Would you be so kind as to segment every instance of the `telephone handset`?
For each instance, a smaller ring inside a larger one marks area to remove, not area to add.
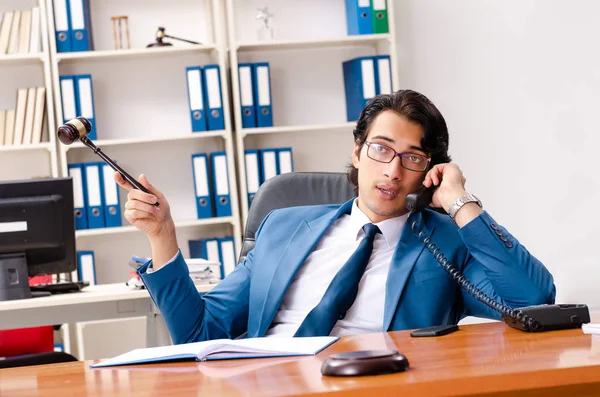
[[[418,221],[412,221],[411,229],[444,270],[464,289],[479,301],[502,315],[503,320],[510,326],[523,331],[535,332],[574,328],[579,328],[584,323],[590,323],[590,316],[588,307],[584,304],[548,304],[532,306],[515,309],[493,299],[467,280],[463,274],[455,267],[449,261],[440,250],[423,231],[418,230]],[[429,188],[424,187],[419,191],[406,196],[406,207],[412,212],[419,212],[428,207],[437,188],[435,185]]]
[[[88,138],[88,134],[90,133],[92,126],[90,121],[83,117],[78,117],[68,121],[57,129],[57,135],[60,141],[65,145],[69,145],[78,140],[91,149],[107,164],[116,171],[120,173],[127,182],[134,188],[149,194],[153,194],[142,185],[111,159],[103,153],[101,149],[95,146],[91,139]],[[158,200],[154,205],[155,206],[159,206]]]

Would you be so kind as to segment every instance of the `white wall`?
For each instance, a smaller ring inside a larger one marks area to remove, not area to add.
[[[600,103],[600,54],[597,49],[600,26],[597,21],[600,5],[598,1],[520,0],[487,1],[473,0],[450,1],[440,0],[395,0],[395,6],[401,86],[417,90],[427,95],[444,114],[450,130],[450,153],[465,173],[468,190],[479,196],[487,210],[545,264],[555,277],[558,302],[586,303],[595,310],[600,309],[600,260],[596,250],[600,235],[597,201],[600,197],[600,185],[597,180],[598,168],[598,107]]]

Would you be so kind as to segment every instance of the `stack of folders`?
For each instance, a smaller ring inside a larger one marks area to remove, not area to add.
[[[235,249],[233,237],[225,237],[221,238],[213,238],[194,240],[189,240],[188,242],[189,246],[190,258],[199,258],[204,259],[212,263],[219,263],[219,278],[222,279],[234,270],[236,264],[235,253]]]
[[[111,167],[102,162],[92,162],[88,163],[73,163],[68,165],[68,171],[73,181],[75,226],[77,230],[122,226],[120,202],[118,187],[113,178],[114,172]]]
[[[67,52],[90,51],[94,50],[91,22],[90,4],[88,0],[53,0],[54,10],[54,21],[55,27],[56,49],[58,53]]]
[[[28,10],[0,12],[0,55],[5,54],[16,54],[37,53],[41,51],[41,31],[40,11],[39,7],[34,7]]]
[[[191,120],[192,132],[199,132],[211,130],[225,130],[220,72],[220,67],[215,64],[201,66],[191,66],[186,68],[186,74],[188,93],[188,101]]]
[[[392,93],[392,81],[389,55],[380,55],[378,56],[360,57],[343,62],[343,67],[347,114],[347,121],[353,121],[358,120],[360,113],[369,101],[377,95]]]
[[[190,277],[195,285],[217,284],[222,278],[221,271],[222,268],[221,263],[210,261],[200,258],[187,258],[185,261],[188,267]]]
[[[273,119],[271,93],[270,70],[269,63],[263,62],[258,63],[242,63],[238,64],[240,99],[242,119],[242,128],[250,128],[273,127]]]
[[[248,205],[249,207],[260,185],[271,177],[289,172],[293,172],[293,162],[292,149],[289,147],[285,148],[267,148],[258,150],[254,149],[245,150],[245,163],[248,198]]]
[[[94,99],[92,79],[92,75],[86,74],[82,75],[64,75],[59,77],[61,93],[63,116],[64,123],[76,117],[80,116],[84,117],[90,121],[92,128],[88,136],[91,140],[97,140],[97,129],[95,121]]]
[[[389,32],[388,23],[388,17],[387,4],[386,0],[346,0],[347,31],[349,35],[380,34]]]
[[[217,217],[232,216],[232,211],[230,197],[230,191],[227,158],[226,152],[213,152],[208,155],[205,153],[192,154],[192,163],[197,214],[199,219]]]
[[[71,281],[80,281],[89,282],[89,285],[97,285],[96,271],[94,251],[77,251],[77,269],[71,273]]]
[[[0,110],[0,146],[36,144],[49,139],[43,135],[43,127],[45,115],[46,99],[46,87],[33,87],[31,88],[22,88],[17,90],[16,108],[9,110]]]

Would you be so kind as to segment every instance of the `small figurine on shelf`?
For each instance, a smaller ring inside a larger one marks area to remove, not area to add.
[[[258,40],[263,41],[273,40],[274,36],[274,32],[272,27],[270,18],[272,18],[274,14],[269,13],[268,8],[268,7],[261,8],[257,9],[256,19],[261,21],[261,24],[257,31]]]
[[[113,30],[113,36],[115,47],[115,49],[130,49],[130,38],[128,26],[128,16],[115,16],[111,17]],[[123,38],[123,30],[125,30],[126,40],[126,44],[124,43]]]

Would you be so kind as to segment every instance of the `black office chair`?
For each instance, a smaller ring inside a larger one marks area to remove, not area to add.
[[[255,233],[267,214],[274,209],[298,206],[326,204],[341,204],[355,196],[354,187],[347,178],[346,173],[319,172],[293,172],[272,177],[260,186],[251,204],[246,225],[239,262],[243,261],[246,256],[255,246]]]

